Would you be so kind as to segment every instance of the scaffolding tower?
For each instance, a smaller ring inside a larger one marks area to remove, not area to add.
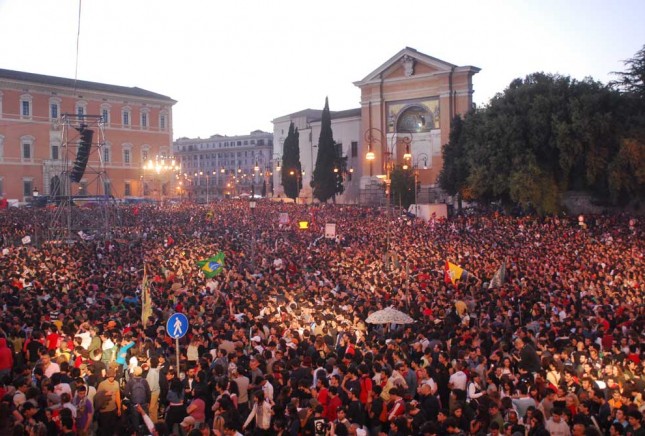
[[[105,121],[102,116],[96,115],[62,114],[58,121],[62,127],[61,132],[61,165],[49,182],[49,197],[51,210],[49,225],[45,233],[51,241],[69,241],[107,238],[111,236],[117,215],[115,198],[111,195],[111,185],[106,171],[104,151],[106,142],[104,129]],[[87,153],[86,163],[83,162],[83,152]]]

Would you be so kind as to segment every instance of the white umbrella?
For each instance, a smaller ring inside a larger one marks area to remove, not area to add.
[[[387,308],[377,311],[369,315],[366,320],[367,323],[376,324],[387,324],[391,323],[398,324],[410,324],[415,322],[411,317],[404,313],[391,307],[387,307]]]

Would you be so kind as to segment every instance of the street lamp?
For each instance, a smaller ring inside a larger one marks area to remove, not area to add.
[[[164,186],[162,182],[162,178],[165,179],[166,175],[170,175],[176,173],[180,170],[180,164],[171,156],[157,155],[154,160],[150,158],[143,166],[143,170],[144,176],[142,176],[142,184],[146,184],[145,175],[146,171],[152,176],[156,175],[156,179],[160,182],[159,197],[160,201],[162,198]],[[144,196],[148,195],[145,188],[143,191]]]
[[[257,205],[255,199],[251,198],[249,205],[251,212],[251,221],[252,219],[251,228],[252,235],[251,244],[251,261],[253,272],[255,272],[255,223],[254,212]]]
[[[272,170],[271,185],[271,192],[272,198],[274,195],[274,187],[275,181],[273,175],[280,175],[281,167],[281,155],[277,153],[274,153],[270,161],[271,162],[276,165],[275,166],[275,174]]]
[[[373,162],[375,159],[375,155],[374,150],[375,146],[379,146],[382,144],[382,140],[383,134],[381,130],[377,128],[371,128],[366,130],[364,134],[364,139],[367,146],[368,150],[366,154],[366,159],[369,163],[370,167],[370,178],[373,174]]]
[[[422,169],[427,171],[428,155],[425,153],[420,153],[415,157],[414,162],[414,175],[415,209],[415,217],[418,217],[418,202],[419,180],[419,164],[422,160],[423,164]]]
[[[209,197],[210,185],[209,181],[210,179],[210,175],[208,171],[207,170],[205,174],[201,169],[199,172],[200,179],[199,181],[200,191],[201,189],[201,176],[204,175],[206,176],[206,183],[207,181],[206,188],[206,202],[208,205],[209,201]],[[213,175],[217,175],[217,171],[213,169],[212,174]]]
[[[297,195],[295,201],[297,205],[298,200],[300,193],[302,176],[303,178],[305,174],[305,171],[296,169],[294,170],[290,170],[289,174],[292,176],[295,176],[296,180],[296,189]]]
[[[397,132],[392,135],[389,146],[384,148],[382,140],[383,134],[381,130],[377,128],[370,128],[364,134],[364,138],[368,146],[368,151],[366,154],[366,159],[370,164],[370,176],[372,176],[372,163],[375,159],[374,146],[376,145],[381,146],[381,150],[384,158],[384,164],[385,174],[377,176],[380,179],[384,180],[387,205],[387,215],[386,254],[386,264],[391,255],[390,250],[391,228],[390,230],[392,220],[391,213],[392,204],[391,187],[392,182],[391,175],[396,165],[395,158],[396,146],[400,144],[404,145],[404,150],[402,168],[407,170],[408,162],[412,158],[411,152],[412,136],[411,132]]]
[[[222,166],[217,174],[216,183],[216,194],[220,191],[223,198],[224,196],[224,186],[226,182],[226,169]],[[215,170],[214,173],[215,175]],[[221,182],[219,181],[222,180]]]
[[[333,170],[334,175],[336,179],[336,183],[344,184],[345,180],[351,181],[353,174],[354,170],[352,166],[347,169],[347,160],[348,160],[347,156],[342,156],[341,154],[338,158]]]
[[[253,187],[252,193],[255,194],[254,188],[254,184],[258,176],[261,169],[261,163],[263,168],[265,165],[265,161],[263,156],[262,155],[258,155],[255,160],[254,171],[252,179]],[[266,175],[267,171],[263,171],[263,177],[266,177]],[[266,186],[266,180],[267,179],[263,178],[263,180]]]

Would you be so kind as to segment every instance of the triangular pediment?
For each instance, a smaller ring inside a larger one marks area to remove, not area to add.
[[[410,47],[406,47],[361,80],[354,83],[357,86],[383,80],[416,76],[423,76],[436,74],[447,73],[458,66],[422,53]]]

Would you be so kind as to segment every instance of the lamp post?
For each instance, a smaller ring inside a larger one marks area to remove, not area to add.
[[[391,196],[392,180],[391,176],[396,164],[395,159],[396,146],[399,144],[403,145],[404,149],[402,168],[407,170],[408,164],[412,157],[411,152],[412,136],[411,132],[397,132],[392,135],[389,146],[383,147],[383,132],[377,128],[370,128],[364,134],[364,138],[368,146],[368,150],[366,154],[366,159],[370,164],[370,176],[372,176],[372,164],[376,156],[374,150],[375,146],[380,146],[383,157],[383,167],[385,174],[376,176],[384,181],[387,206],[387,213],[386,248],[385,262],[388,266],[391,255],[390,251],[391,241],[391,224],[392,218],[391,214],[392,204],[392,194]]]
[[[255,160],[255,164],[253,169],[253,173],[252,182],[254,183],[259,174],[261,169],[265,166],[265,160],[263,156],[262,155],[258,155]],[[263,177],[266,176],[266,171],[263,171]],[[266,179],[263,179],[265,183],[266,183]],[[253,188],[253,192],[254,194],[254,190]]]
[[[180,166],[172,156],[157,155],[154,160],[150,158],[143,166],[144,177],[142,175],[142,184],[145,185],[146,181],[145,174],[147,170],[150,175],[155,176],[160,185],[158,191],[159,193],[159,200],[163,200],[163,189],[164,185],[162,179],[166,180],[166,175],[171,175],[178,172],[180,170]],[[148,195],[145,188],[143,191],[144,196]]]
[[[341,156],[338,161],[338,165],[334,166],[333,171],[336,177],[340,177],[340,183],[344,183],[347,178],[351,182],[354,170],[352,166],[347,169],[347,158]]]
[[[251,262],[253,271],[255,272],[255,222],[254,213],[256,206],[256,202],[252,197],[249,203],[249,205],[251,212],[251,221],[252,219],[251,228]]]
[[[296,169],[294,170],[290,170],[289,174],[292,176],[295,176],[296,180],[296,190],[297,194],[296,197],[295,202],[297,205],[300,192],[300,187],[302,178],[305,174],[305,170],[300,170]]]
[[[226,178],[225,173],[226,175],[226,169],[222,166],[219,171],[218,175],[217,173],[216,187],[217,185],[216,192],[221,190],[222,197],[224,197],[224,186],[226,183]],[[220,178],[221,176],[224,180],[220,183]]]
[[[209,193],[210,185],[209,183],[210,175],[207,175],[207,195],[206,202],[209,203]],[[217,172],[216,170],[212,170],[211,175],[215,175],[217,178]]]
[[[198,203],[200,202],[201,194],[201,175],[203,175],[203,171],[199,171],[194,173],[194,190],[195,202]]]
[[[382,144],[382,140],[383,134],[381,130],[377,128],[371,128],[366,130],[364,134],[364,139],[367,144],[368,150],[366,154],[366,159],[369,163],[370,169],[370,178],[373,174],[373,162],[375,159],[375,155],[374,150],[376,146],[380,146]]]
[[[272,172],[271,183],[271,193],[272,197],[275,195],[274,190],[274,179],[273,174],[274,174],[278,173],[278,177],[281,170],[281,155],[276,153],[274,153],[271,160],[275,165],[275,173]]]
[[[414,159],[414,176],[415,210],[415,217],[418,217],[418,202],[419,180],[419,164],[422,160],[423,164],[422,170],[427,170],[428,156],[426,153],[419,153]]]
[[[200,191],[201,189],[201,176],[205,174],[206,180],[206,202],[208,205],[209,201],[209,195],[210,185],[209,181],[210,179],[210,175],[208,171],[204,173],[201,169],[199,172],[200,179],[199,180]],[[211,175],[217,175],[217,171],[213,170]]]
[[[183,201],[183,191],[182,189],[183,181],[181,180],[178,181],[178,186],[176,187],[177,193],[177,194],[179,197],[180,201]]]

